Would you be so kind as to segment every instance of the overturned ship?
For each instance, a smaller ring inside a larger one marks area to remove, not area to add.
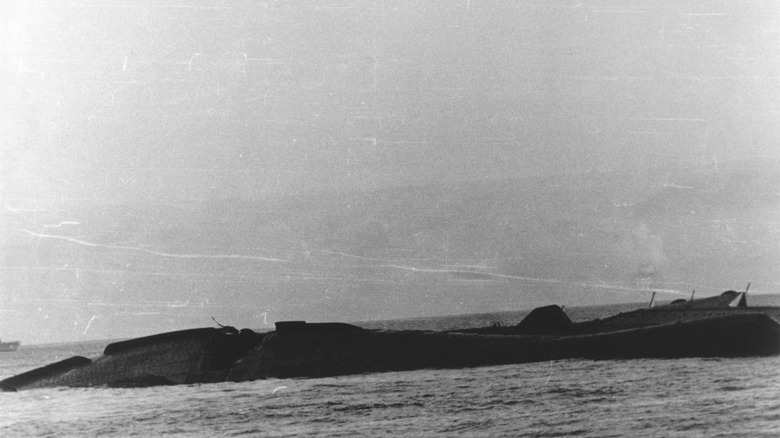
[[[728,316],[761,314],[773,317],[776,321],[780,321],[780,307],[772,306],[747,307],[747,292],[738,292],[730,290],[716,296],[693,300],[677,299],[666,305],[654,307],[654,294],[649,307],[618,314],[604,319],[575,323],[556,305],[534,309],[519,325],[508,327],[489,327],[461,330],[456,330],[470,333],[560,335],[591,334],[633,329],[668,324],[705,320]]]
[[[263,333],[229,327],[194,329],[160,334],[109,344],[98,358],[77,356],[2,380],[0,390],[11,391],[58,386],[85,387],[97,386],[124,387],[240,381],[270,378],[319,377],[428,368],[457,368],[533,362],[575,358],[598,359],[770,356],[780,354],[780,308],[748,308],[745,303],[730,306],[739,294],[730,290],[716,299],[694,300],[624,313],[602,320],[574,324],[559,306],[537,308],[516,326],[461,330],[443,332],[410,330],[371,330],[344,323],[308,323],[301,321],[277,322],[275,331]]]

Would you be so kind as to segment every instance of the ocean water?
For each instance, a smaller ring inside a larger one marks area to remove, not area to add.
[[[400,437],[437,436],[514,436],[671,437],[677,436],[780,437],[780,356],[765,358],[592,361],[572,360],[454,370],[424,370],[312,379],[273,379],[250,382],[125,389],[103,388],[57,388],[0,394],[0,437],[31,436],[177,436],[182,437],[249,436],[288,437],[311,436],[389,436]],[[108,341],[23,347],[17,352],[0,354],[0,379],[73,355],[98,356]]]

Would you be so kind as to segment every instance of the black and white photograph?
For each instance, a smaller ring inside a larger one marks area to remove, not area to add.
[[[780,0],[0,0],[0,437],[222,437],[780,437]]]

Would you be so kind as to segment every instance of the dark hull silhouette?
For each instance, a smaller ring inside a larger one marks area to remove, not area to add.
[[[277,323],[277,331],[261,334],[246,329],[239,331],[230,327],[196,329],[167,333],[110,344],[101,356],[93,359],[77,356],[0,381],[0,390],[10,391],[57,386],[86,387],[97,386],[128,387],[233,381],[237,382],[268,378],[316,377],[429,368],[457,368],[533,362],[573,358],[600,359],[767,356],[780,354],[780,323],[765,313],[738,313],[627,329],[605,330],[599,321],[574,326],[557,306],[550,306],[534,312],[510,332],[499,333],[367,330],[349,324],[291,322]]]
[[[600,319],[578,323],[572,322],[559,306],[555,305],[534,309],[522,322],[514,326],[503,327],[495,326],[469,329],[453,330],[457,332],[485,334],[524,335],[577,335],[602,333],[668,324],[711,319],[726,316],[760,314],[767,315],[780,322],[780,307],[747,307],[746,292],[727,291],[718,296],[694,300],[677,300],[669,304],[655,307],[643,308]]]

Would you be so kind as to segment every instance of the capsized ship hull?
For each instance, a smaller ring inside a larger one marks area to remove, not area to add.
[[[277,331],[261,334],[246,329],[239,331],[230,327],[197,329],[173,332],[111,344],[106,347],[103,355],[93,359],[77,356],[0,381],[0,390],[10,391],[59,386],[84,387],[96,386],[125,387],[233,381],[237,382],[268,378],[319,377],[375,372],[414,370],[426,368],[457,368],[546,361],[572,358],[599,359],[768,356],[780,354],[780,323],[765,314],[736,314],[707,319],[598,333],[551,335],[495,334],[452,332],[370,330],[347,324],[293,322],[277,323]]]
[[[772,306],[747,307],[746,292],[727,291],[718,296],[692,300],[677,300],[669,304],[642,308],[617,314],[606,318],[576,323],[570,320],[561,307],[554,305],[534,309],[521,323],[511,326],[498,326],[453,330],[459,332],[487,334],[570,335],[594,334],[691,321],[705,320],[727,316],[758,314],[767,315],[780,322],[780,307]]]

